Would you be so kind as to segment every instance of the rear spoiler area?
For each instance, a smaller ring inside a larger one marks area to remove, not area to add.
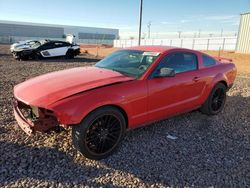
[[[214,57],[216,60],[222,63],[232,63],[233,62],[232,59],[220,57]]]

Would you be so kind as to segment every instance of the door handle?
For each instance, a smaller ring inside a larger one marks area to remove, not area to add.
[[[193,81],[197,82],[197,80],[198,82],[200,77],[197,77],[197,76],[193,78]]]

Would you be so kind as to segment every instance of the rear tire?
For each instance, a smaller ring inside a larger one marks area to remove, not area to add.
[[[116,108],[107,106],[107,107],[98,108],[92,112],[85,118],[83,120],[80,124],[72,126],[72,140],[73,144],[77,150],[81,152],[84,156],[90,159],[99,160],[107,157],[114,152],[117,147],[122,139],[125,131],[126,126],[126,122],[124,117],[122,113]]]
[[[74,57],[74,51],[72,50],[68,50],[65,56],[66,59],[73,59]]]
[[[201,112],[208,115],[215,115],[219,113],[223,110],[226,99],[226,86],[222,83],[218,83],[213,89],[210,94],[206,101],[205,102],[200,109]]]

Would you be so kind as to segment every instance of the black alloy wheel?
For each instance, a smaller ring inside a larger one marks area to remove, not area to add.
[[[223,89],[224,88],[219,88],[213,93],[211,107],[214,112],[215,112],[221,109],[222,106],[224,102],[226,97],[225,92]]]
[[[200,109],[202,113],[209,115],[215,115],[219,113],[223,110],[226,99],[226,86],[222,83],[218,83],[212,90],[210,94],[205,102]]]
[[[111,154],[115,150],[122,139],[125,132],[126,126],[126,122],[124,116],[120,110],[114,107],[110,106],[105,106],[95,110],[85,117],[81,123],[77,125],[72,125],[72,140],[73,144],[77,150],[81,152],[85,157],[92,159],[99,160],[105,158]]]
[[[65,58],[68,59],[73,59],[74,57],[74,51],[72,50],[68,50],[66,53]]]
[[[122,129],[120,120],[115,116],[112,114],[106,114],[108,115],[103,115],[94,120],[89,127],[86,135],[85,142],[86,145],[90,152],[92,152],[97,155],[105,153],[112,149],[114,147],[120,136],[121,130]]]

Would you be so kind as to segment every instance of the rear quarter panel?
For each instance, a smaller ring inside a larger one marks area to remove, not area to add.
[[[222,82],[226,83],[228,89],[229,88],[233,85],[237,72],[235,65],[232,63],[225,63],[217,62],[217,64],[213,66],[209,67],[202,67],[200,70],[201,75],[205,75],[206,80],[206,84],[203,95],[201,98],[201,104],[203,104],[206,100],[210,93],[217,83]]]

